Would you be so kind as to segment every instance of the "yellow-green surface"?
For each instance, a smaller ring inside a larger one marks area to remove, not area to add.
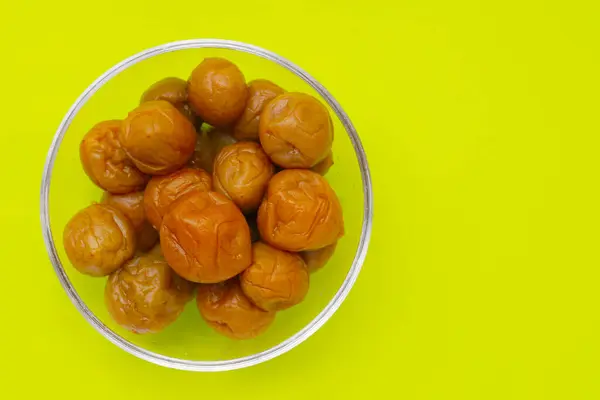
[[[594,399],[600,397],[600,342],[599,171],[599,10],[595,2],[509,1],[369,1],[360,6],[340,1],[270,2],[151,2],[138,0],[93,2],[1,2],[0,33],[3,45],[1,199],[3,270],[0,297],[2,301],[0,398],[151,398],[210,398],[279,399],[387,397],[413,399]],[[113,64],[142,49],[168,41],[195,37],[217,37],[241,40],[268,48],[298,63],[328,87],[350,115],[360,133],[371,164],[375,195],[375,220],[370,254],[356,285],[344,305],[318,333],[292,352],[260,366],[228,373],[200,374],[167,370],[133,358],[103,339],[77,312],[61,289],[46,256],[39,225],[38,193],[44,159],[54,131],[70,105],[87,85]]]

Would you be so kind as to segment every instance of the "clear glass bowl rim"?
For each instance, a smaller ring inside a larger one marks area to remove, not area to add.
[[[183,370],[208,372],[240,369],[261,363],[276,357],[294,348],[316,332],[333,314],[345,299],[356,280],[365,259],[371,235],[373,214],[373,199],[371,177],[365,153],[357,133],[347,114],[327,89],[302,69],[279,55],[256,46],[240,42],[220,39],[193,39],[168,43],[144,50],[115,65],[94,81],[78,98],[64,117],[57,130],[50,146],[44,168],[41,189],[41,221],[44,240],[49,257],[60,282],[73,304],[90,324],[107,339],[127,352],[149,362],[166,367]],[[110,329],[92,313],[80,297],[68,278],[58,257],[50,226],[48,206],[50,181],[56,156],[62,140],[74,117],[91,96],[110,79],[125,69],[153,56],[190,48],[206,48],[229,49],[252,54],[274,62],[287,69],[302,79],[318,92],[334,111],[342,123],[351,141],[359,163],[363,188],[364,204],[362,229],[359,244],[351,267],[343,283],[327,306],[309,323],[302,329],[284,341],[264,351],[245,357],[221,361],[199,361],[174,358],[149,351],[126,340]]]

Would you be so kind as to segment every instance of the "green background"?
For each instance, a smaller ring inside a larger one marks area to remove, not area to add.
[[[591,399],[600,397],[599,370],[600,332],[598,172],[599,14],[597,2],[509,1],[369,1],[359,5],[341,1],[191,2],[152,3],[138,0],[92,2],[54,1],[3,2],[0,6],[0,34],[3,46],[2,79],[1,240],[4,258],[0,297],[2,304],[0,396],[124,399],[173,397],[269,399],[394,397],[412,399]],[[169,41],[197,37],[215,37],[246,41],[276,52],[305,68],[331,91],[351,117],[360,134],[371,165],[375,196],[375,222],[369,255],[354,290],[334,317],[308,341],[281,357],[250,369],[218,374],[202,374],[168,370],[131,357],[105,340],[79,315],[62,290],[46,256],[39,224],[39,186],[46,152],[59,121],[82,90],[113,64],[143,49]]]

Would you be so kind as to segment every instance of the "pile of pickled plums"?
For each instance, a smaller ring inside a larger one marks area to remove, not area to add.
[[[188,302],[195,297],[200,316],[217,332],[234,339],[249,339],[265,331],[274,320],[276,313],[301,303],[309,288],[310,273],[326,265],[344,231],[342,209],[336,194],[323,176],[332,165],[333,124],[328,109],[317,99],[308,94],[286,91],[268,80],[260,79],[248,82],[236,64],[221,58],[205,58],[192,72],[188,80],[167,78],[153,84],[142,94],[140,104],[123,119],[100,122],[85,135],[80,145],[80,158],[85,172],[94,183],[105,191],[102,199],[75,214],[64,228],[64,246],[69,260],[79,272],[96,277],[108,276],[104,296],[108,312],[119,325],[135,333],[151,333],[160,331],[176,320]]]

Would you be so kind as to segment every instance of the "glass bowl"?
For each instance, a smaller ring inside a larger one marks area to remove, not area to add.
[[[140,358],[163,366],[185,370],[204,371],[232,370],[258,364],[287,352],[305,340],[321,327],[341,305],[357,278],[366,255],[372,224],[372,189],[367,160],[359,138],[349,118],[335,99],[320,83],[294,64],[271,52],[252,45],[232,41],[203,39],[174,42],[143,51],[115,65],[89,86],[75,102],[62,121],[51,144],[44,169],[41,193],[41,223],[47,251],[60,282],[75,306],[92,326],[106,338],[124,350]],[[100,199],[103,193],[85,174],[79,160],[79,143],[86,132],[100,120],[121,119],[138,104],[141,93],[154,82],[168,76],[187,78],[194,67],[205,57],[223,57],[237,63],[247,79],[268,78],[287,90],[310,93],[323,101],[329,108],[334,124],[335,137],[333,151],[335,164],[326,176],[339,197],[344,211],[345,235],[339,242],[336,252],[326,267],[312,275],[309,293],[303,303],[278,314],[272,326],[260,337],[245,341],[234,341],[213,332],[200,317],[194,302],[190,302],[178,320],[162,332],[150,335],[136,335],[118,326],[110,317],[104,305],[103,293],[106,280],[81,275],[70,265],[63,248],[62,232],[68,220],[79,210]]]

